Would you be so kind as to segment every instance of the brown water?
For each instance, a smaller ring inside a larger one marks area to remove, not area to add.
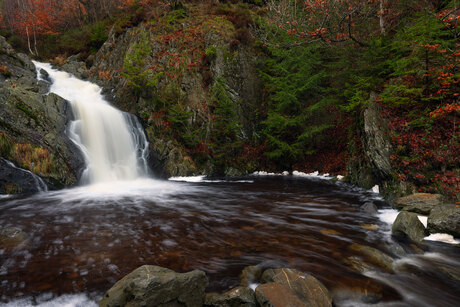
[[[210,280],[209,291],[223,291],[239,285],[238,275],[245,266],[254,265],[265,267],[291,267],[313,274],[332,291],[337,305],[356,306],[360,296],[356,293],[377,293],[386,306],[455,306],[460,292],[460,283],[450,276],[459,275],[460,254],[458,247],[441,243],[427,243],[425,255],[397,256],[389,232],[390,226],[378,218],[360,211],[359,206],[369,200],[381,207],[386,205],[372,193],[343,184],[324,180],[302,179],[283,176],[272,178],[250,177],[232,181],[188,183],[145,180],[134,182],[95,186],[18,197],[0,198],[0,228],[12,227],[22,230],[28,239],[14,250],[0,249],[1,302],[20,305],[17,300],[25,298],[30,302],[47,300],[64,295],[82,293],[95,302],[119,279],[139,266],[146,264],[158,265],[182,272],[197,269],[205,270]],[[375,247],[398,259],[395,266],[396,273],[391,274],[378,270],[362,275],[342,263],[347,256],[360,256],[347,248],[354,243]],[[410,245],[402,245],[405,250],[410,251]]]

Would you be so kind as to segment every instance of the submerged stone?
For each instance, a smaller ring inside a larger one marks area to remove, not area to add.
[[[358,244],[351,244],[348,248],[353,251],[357,252],[366,258],[369,262],[382,268],[389,272],[393,272],[392,264],[394,259],[388,255],[372,247]]]

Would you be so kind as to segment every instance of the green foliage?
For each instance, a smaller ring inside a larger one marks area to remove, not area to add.
[[[132,46],[125,56],[122,76],[128,80],[128,84],[134,88],[139,93],[143,90],[155,88],[163,73],[156,73],[152,70],[148,68],[145,68],[145,58],[151,54],[151,48],[148,36],[144,31],[138,34],[139,39],[138,42]]]
[[[264,132],[268,147],[267,157],[281,169],[291,169],[294,163],[315,152],[314,144],[319,141],[320,134],[331,125],[325,108],[332,102],[324,96],[325,92],[322,82],[325,78],[325,72],[320,65],[319,45],[311,45],[287,49],[272,47],[267,48],[268,57],[264,62],[260,73],[268,94],[267,117],[264,123],[265,127]],[[280,43],[292,43],[292,37],[279,35],[276,39]]]
[[[205,54],[209,60],[211,60],[215,59],[217,55],[217,51],[216,47],[212,45],[213,46],[211,46],[207,48],[206,47]]]
[[[103,44],[107,39],[108,38],[108,34],[105,22],[100,22],[95,24],[91,32],[89,44],[90,52],[93,53],[97,52],[97,51]]]
[[[8,158],[10,155],[14,147],[14,144],[11,142],[9,140],[4,133],[0,132],[0,156]]]
[[[181,9],[173,10],[167,15],[166,20],[167,23],[172,25],[179,22],[179,21],[183,19],[187,16],[186,12],[184,8],[179,8]]]
[[[213,107],[214,119],[213,126],[212,145],[215,168],[213,172],[217,175],[223,175],[225,171],[231,164],[232,160],[236,158],[241,153],[242,145],[241,139],[239,136],[241,130],[241,126],[238,121],[237,116],[236,103],[231,100],[227,92],[225,81],[222,77],[218,76],[212,89]]]

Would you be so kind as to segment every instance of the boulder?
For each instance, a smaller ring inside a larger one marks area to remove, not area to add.
[[[298,297],[289,287],[278,283],[269,283],[260,285],[256,289],[255,293],[258,303],[263,307],[300,307],[319,306],[323,306],[321,305],[311,305],[307,302]],[[325,306],[332,306],[330,305],[324,305]]]
[[[376,214],[378,212],[378,208],[377,207],[374,203],[370,202],[366,202],[365,204],[360,207],[360,211],[361,210],[368,214]]]
[[[417,214],[415,213],[405,211],[401,211],[398,215],[392,227],[392,235],[396,237],[402,238],[406,238],[412,241],[417,242],[421,242],[428,234],[424,226],[418,218]]]
[[[313,276],[294,269],[285,268],[281,269],[269,269],[265,271],[262,276],[262,281],[272,286],[261,287],[259,285],[256,289],[256,297],[262,306],[266,298],[270,298],[270,302],[278,298],[281,293],[287,289],[286,296],[291,297],[291,293],[307,306],[332,306],[332,297],[327,288]],[[294,304],[294,298],[292,306],[298,306]],[[273,305],[276,306],[283,306],[281,305]]]
[[[240,285],[245,287],[249,287],[252,284],[259,282],[260,278],[262,274],[262,270],[260,267],[256,266],[248,266],[246,267],[245,267],[240,275],[240,281],[241,279]]]
[[[397,199],[393,206],[395,209],[413,212],[424,215],[429,215],[432,209],[442,204],[443,203],[442,199],[442,195],[438,194],[422,193],[417,193]]]
[[[197,270],[185,273],[177,273],[171,270],[157,266],[145,265],[138,268],[121,279],[110,289],[107,292],[98,306],[103,307],[128,306],[134,307],[137,306],[185,306],[192,307],[197,306],[202,306],[204,302],[205,290],[208,284],[208,279],[203,271]]]
[[[460,237],[460,205],[450,204],[445,204],[436,207],[432,210],[428,218],[428,223],[427,228],[430,233],[447,233],[452,235],[455,237]]]
[[[238,287],[222,294],[211,293],[206,295],[204,306],[223,307],[256,307],[257,305],[255,295],[253,290],[247,287]]]
[[[371,263],[384,269],[389,272],[393,272],[392,264],[394,259],[388,255],[372,247],[364,245],[356,244],[352,244],[347,248],[352,251],[357,252],[363,256],[367,260]]]

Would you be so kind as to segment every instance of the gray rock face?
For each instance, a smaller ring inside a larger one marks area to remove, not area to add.
[[[387,124],[380,114],[381,114],[381,107],[372,99],[364,112],[364,121],[365,143],[366,154],[369,158],[371,163],[374,167],[375,170],[381,178],[388,178],[392,172],[390,161],[390,156],[392,151]]]
[[[24,154],[12,153],[10,149],[1,151],[0,157],[10,160],[20,167],[27,168],[45,178],[54,186],[59,187],[71,185],[76,183],[84,166],[84,161],[80,152],[65,134],[68,123],[72,116],[70,106],[64,99],[54,94],[45,95],[41,94],[46,91],[47,86],[46,82],[38,82],[36,78],[36,68],[27,56],[15,53],[13,49],[7,43],[4,38],[0,36],[0,64],[5,66],[8,73],[0,75],[0,137],[7,138],[10,143],[22,146],[22,151],[30,150]],[[38,170],[29,159],[23,157],[37,149],[45,149],[49,154],[45,158],[35,159],[39,161],[50,159],[51,166]]]
[[[204,272],[196,270],[186,273],[177,273],[168,269],[149,265],[145,265],[138,268],[118,281],[106,294],[100,303],[101,307],[129,306],[133,307],[138,306],[183,306],[194,307],[202,306],[204,302],[205,290],[208,284],[208,280]]]
[[[417,242],[421,242],[424,237],[428,235],[428,233],[423,225],[418,218],[417,214],[411,212],[401,211],[398,215],[392,227],[392,232],[393,236],[402,238],[406,238],[412,241]]]
[[[81,79],[87,79],[89,76],[89,72],[86,66],[86,63],[78,60],[77,56],[72,56],[68,58],[67,57],[67,62],[59,68],[59,69],[67,72]]]
[[[393,206],[395,209],[413,212],[425,215],[429,215],[432,209],[442,204],[443,203],[442,199],[442,195],[438,194],[422,193],[416,193],[411,195],[399,198]]]
[[[428,223],[427,228],[430,233],[447,233],[452,235],[455,237],[460,237],[460,206],[452,204],[445,204],[436,207],[432,210],[428,218]]]
[[[223,307],[253,307],[257,306],[255,295],[253,290],[247,287],[238,287],[222,294],[217,294],[213,293],[207,294],[204,306]]]
[[[259,303],[263,306],[270,306],[269,303],[274,306],[332,306],[332,296],[324,285],[313,276],[294,269],[267,269],[262,276],[262,281],[267,283],[256,288],[256,296]],[[289,297],[289,304],[283,305],[282,300],[283,296]],[[298,305],[298,302],[302,302],[302,304]]]
[[[39,188],[37,187],[37,183],[31,174],[26,171],[19,169],[8,164],[4,159],[0,158],[0,194],[11,194],[28,193],[32,193],[39,192]]]

